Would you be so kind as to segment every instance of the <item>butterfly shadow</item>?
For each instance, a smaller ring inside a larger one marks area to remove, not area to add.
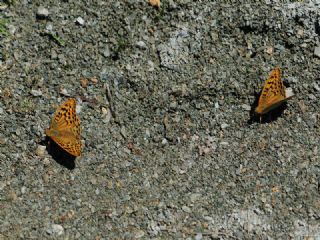
[[[48,152],[57,163],[61,165],[70,170],[73,170],[75,167],[75,159],[76,157],[70,154],[64,150],[57,144],[51,139],[48,137],[46,137],[46,147]]]
[[[277,120],[282,114],[283,112],[287,107],[287,103],[285,102],[281,104],[281,105],[265,114],[261,115],[260,115],[255,112],[255,108],[258,106],[259,96],[260,96],[262,91],[258,92],[260,93],[255,93],[255,101],[252,103],[250,113],[250,118],[247,122],[247,124],[252,125],[250,124],[257,123],[263,124],[268,123],[270,123]]]

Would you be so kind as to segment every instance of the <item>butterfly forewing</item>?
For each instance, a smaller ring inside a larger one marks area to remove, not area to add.
[[[81,152],[80,128],[80,121],[76,113],[76,100],[72,98],[66,101],[60,105],[55,114],[50,125],[50,129],[46,129],[46,134],[62,148],[69,153],[75,156],[80,156]]]
[[[71,98],[72,99],[69,99],[60,105],[56,111],[52,121],[51,124],[55,124],[55,127],[61,127],[61,128],[65,126],[67,127],[71,125],[76,122],[76,117],[77,119],[75,108],[76,110],[76,103],[75,99]]]

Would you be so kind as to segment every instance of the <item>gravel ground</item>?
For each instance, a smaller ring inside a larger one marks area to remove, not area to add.
[[[320,4],[319,0],[291,1],[220,1],[162,0],[160,9],[150,6],[146,0],[102,1],[57,1],[8,0],[0,3],[0,129],[0,239],[219,239],[280,239],[311,237],[320,237],[320,213],[319,182],[320,178],[319,145],[319,113],[320,81]],[[68,97],[77,98],[84,145],[82,156],[72,160],[61,157],[53,158],[47,151],[44,129],[48,127],[57,106]],[[260,121],[251,115],[251,110],[265,79],[275,66],[281,67],[284,82],[293,89],[295,96],[284,106]]]

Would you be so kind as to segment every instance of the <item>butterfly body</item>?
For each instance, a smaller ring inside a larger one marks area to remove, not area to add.
[[[256,113],[261,115],[265,114],[281,105],[283,103],[287,100],[285,88],[281,79],[281,73],[279,68],[275,68],[271,73],[266,81],[263,89],[259,98],[258,105],[255,109]]]
[[[56,143],[64,150],[70,154],[77,157],[81,155],[81,148],[80,125],[80,121],[76,113],[76,99],[70,98],[59,106],[53,118],[49,128],[46,129],[46,135],[52,139]]]

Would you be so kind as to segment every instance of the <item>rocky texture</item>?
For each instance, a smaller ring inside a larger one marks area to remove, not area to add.
[[[119,239],[211,239],[312,237],[319,236],[319,95],[319,59],[315,50],[319,44],[319,5],[314,1],[298,1],[291,3],[280,1],[251,2],[245,1],[162,1],[160,9],[154,8],[145,1],[100,1],[90,4],[79,1],[26,1],[1,8],[0,92],[0,238]],[[55,159],[40,147],[47,142],[44,133],[58,104],[69,96],[77,98],[85,147],[82,155],[71,164],[64,158]],[[250,110],[269,72],[276,66],[281,66],[285,83],[293,89],[295,96],[281,109],[259,120],[250,116]],[[38,18],[40,6],[49,12],[45,17]]]

